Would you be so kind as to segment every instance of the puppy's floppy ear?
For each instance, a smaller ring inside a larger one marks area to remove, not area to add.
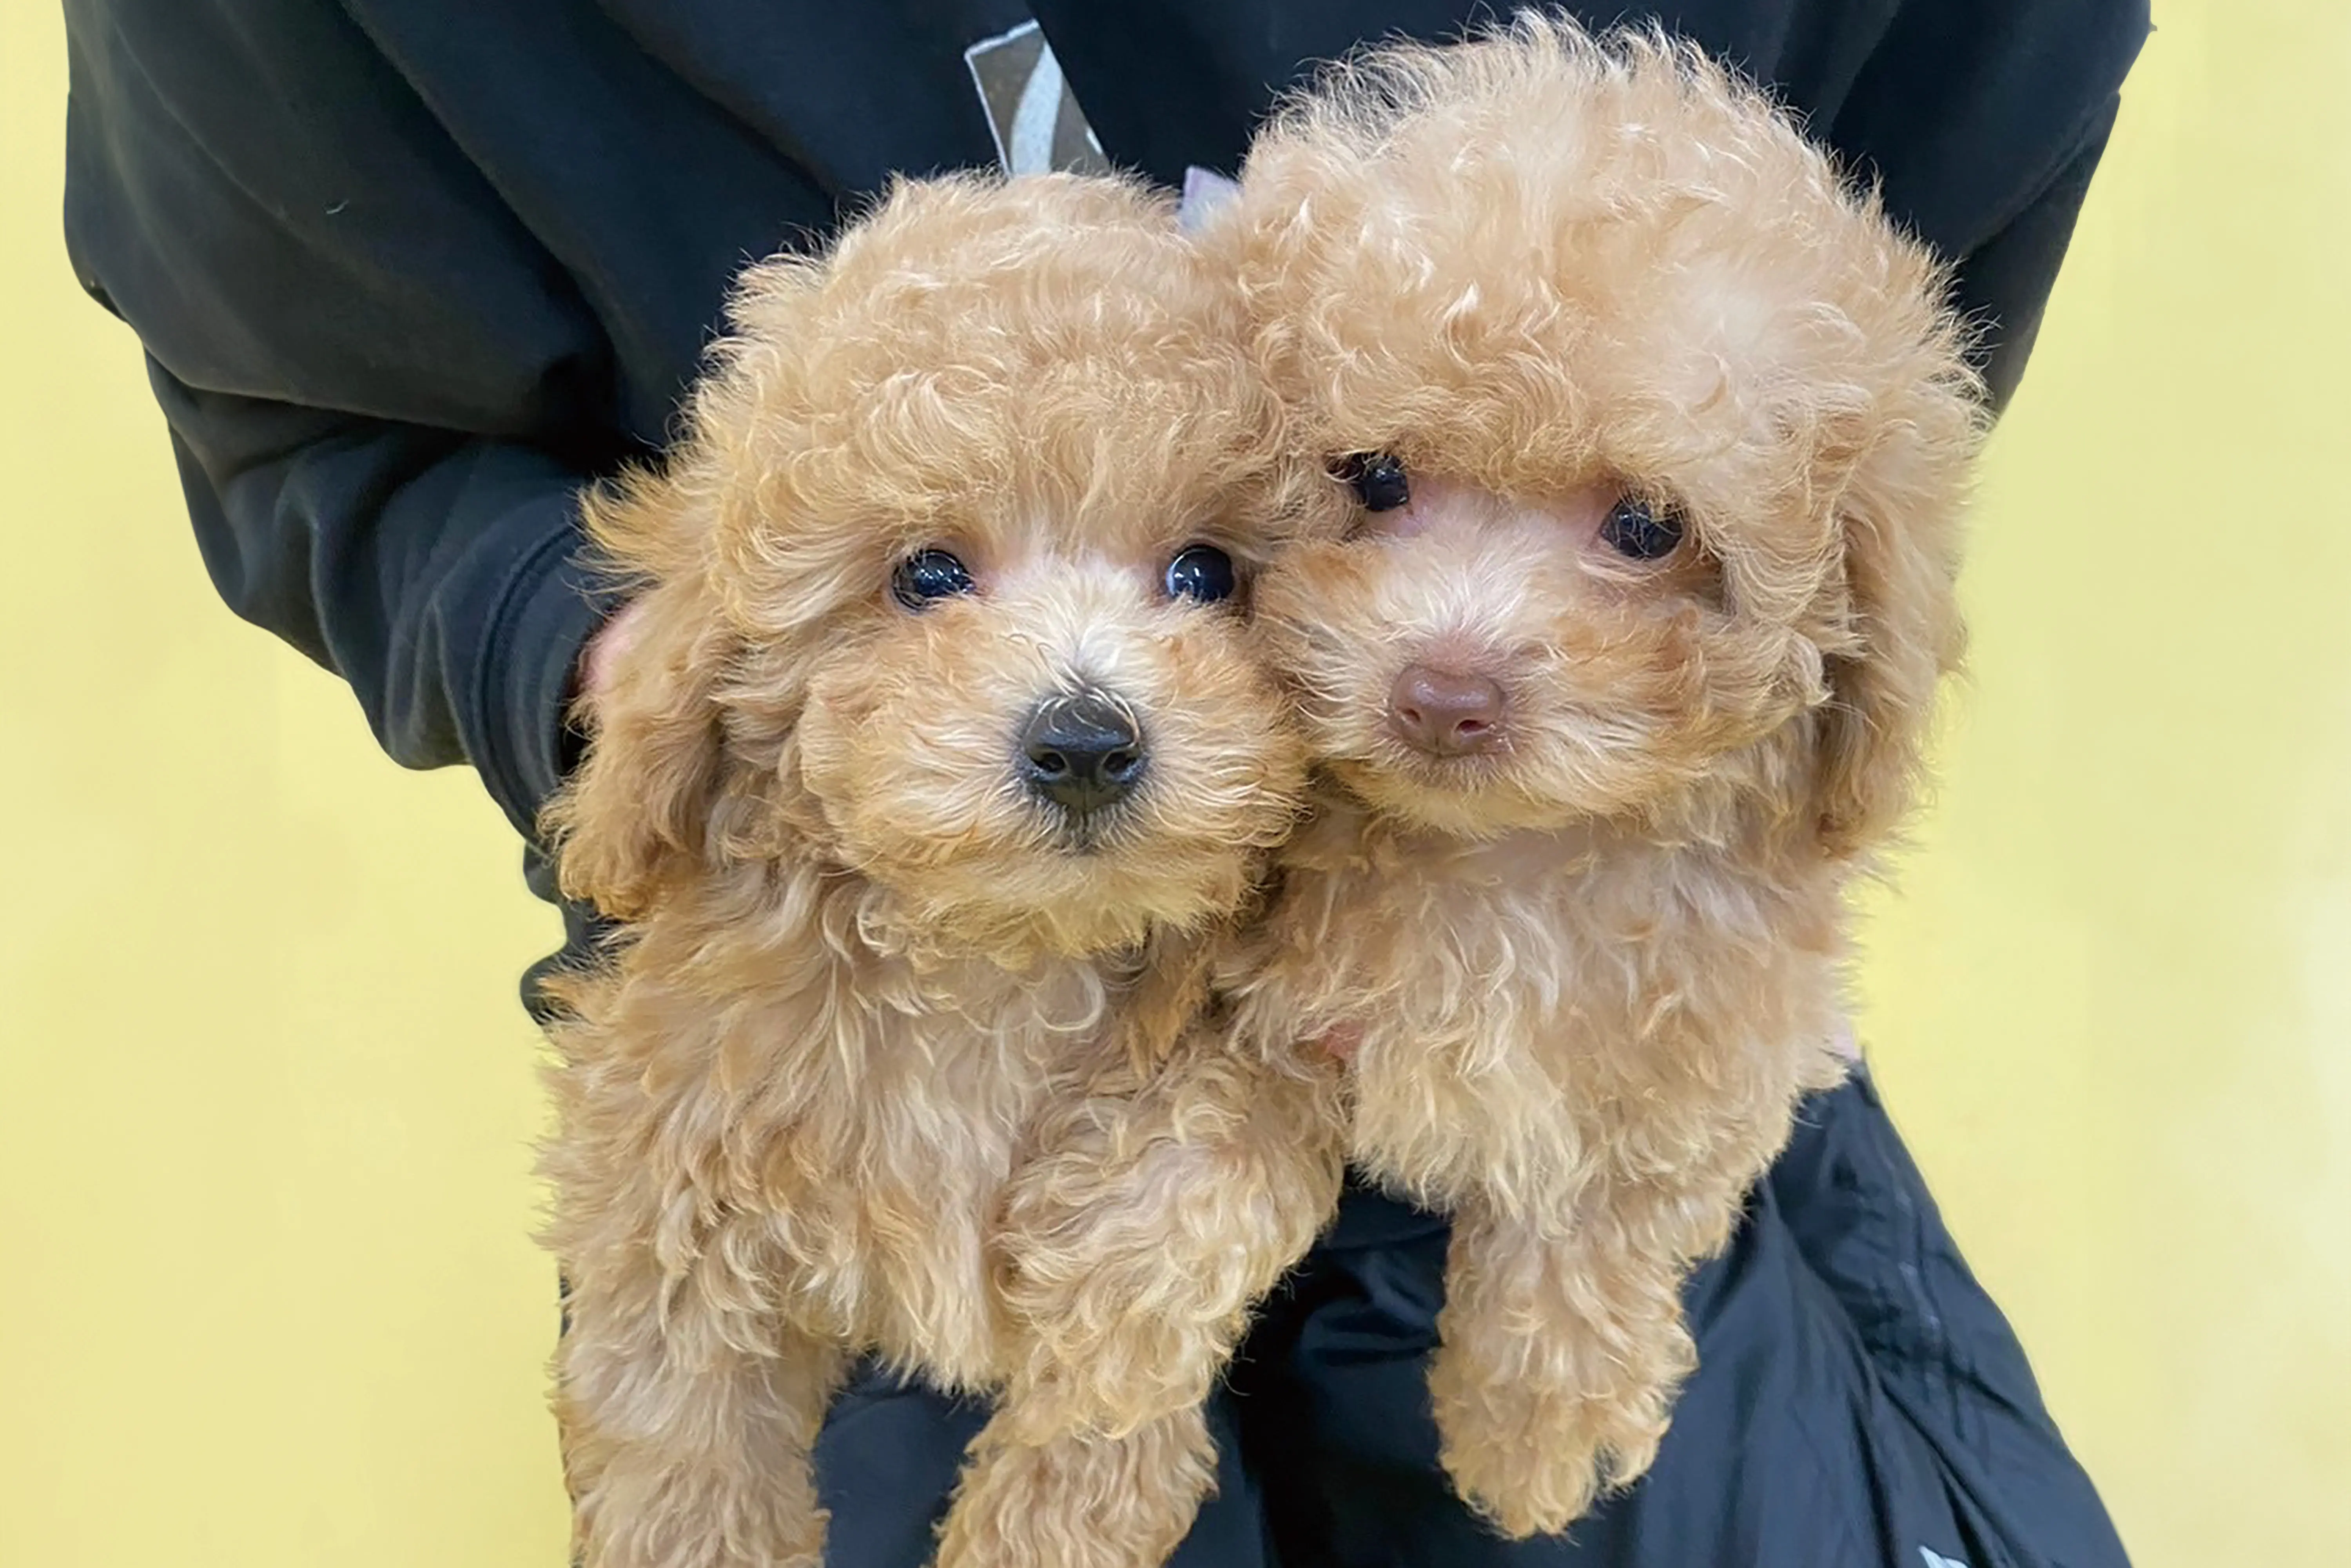
[[[1824,662],[1830,697],[1819,713],[1814,767],[1817,832],[1825,850],[1840,858],[1865,853],[1881,842],[1910,804],[1917,785],[1940,677],[1957,666],[1966,640],[1956,597],[1959,532],[1971,461],[1980,444],[1983,423],[1972,377],[1954,352],[1922,375],[1914,365],[1910,387],[1856,423],[1851,438],[1858,448],[1838,507],[1845,596],[1844,633]]]
[[[707,819],[721,775],[722,734],[716,688],[732,660],[734,642],[698,558],[703,531],[684,492],[655,477],[632,477],[619,494],[590,497],[585,506],[592,538],[617,570],[643,587],[632,601],[632,622],[601,691],[583,695],[580,706],[590,743],[572,779],[549,808],[546,821],[559,850],[562,891],[619,918],[645,914],[666,883],[702,859]]]

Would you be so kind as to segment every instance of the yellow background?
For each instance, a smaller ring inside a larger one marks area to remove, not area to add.
[[[2351,1563],[2351,8],[2332,0],[2176,0],[2140,64],[2025,387],[1992,455],[1969,585],[1978,634],[1972,680],[1953,700],[1940,797],[1896,894],[1874,907],[1865,1029],[1889,1096],[1970,1256],[2014,1319],[2142,1568],[2341,1568]],[[516,845],[468,775],[406,776],[381,758],[343,688],[221,609],[204,578],[131,340],[76,292],[57,237],[65,57],[56,0],[6,0],[0,22],[0,1568],[503,1568],[561,1563],[562,1508],[541,1370],[556,1322],[549,1269],[531,1245],[534,1036],[515,1002],[516,976],[558,933],[517,883]]]

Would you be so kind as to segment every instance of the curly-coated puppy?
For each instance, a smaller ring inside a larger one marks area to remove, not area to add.
[[[566,885],[624,923],[604,963],[568,982],[556,1042],[552,1244],[570,1291],[557,1387],[579,1541],[589,1568],[768,1568],[820,1562],[823,1521],[808,1469],[811,1441],[843,1368],[862,1353],[1004,1401],[949,1522],[944,1561],[1052,1568],[1155,1563],[1174,1546],[1214,1470],[1196,1407],[1140,1421],[1117,1365],[1077,1369],[1086,1422],[1028,1407],[1057,1374],[995,1289],[988,1235],[1008,1175],[1050,1136],[1046,1116],[1145,1090],[1193,1008],[1201,959],[1297,813],[1305,768],[1278,691],[1249,655],[1236,597],[1281,539],[1277,409],[1249,354],[1232,288],[1177,232],[1168,205],[1122,182],[1052,178],[904,184],[821,259],[775,259],[748,272],[674,460],[589,507],[596,544],[641,592],[631,637],[594,706],[592,747],[554,813]],[[1309,1193],[1259,1238],[1255,1291],[1308,1239],[1323,1198]],[[1182,1275],[1229,1270],[1168,1245],[1161,1266]]]
[[[1377,50],[1332,73],[1265,128],[1206,241],[1228,246],[1302,449],[1332,465],[1322,519],[1259,583],[1256,626],[1294,695],[1325,783],[1315,819],[1277,856],[1280,885],[1248,967],[1221,982],[1236,1042],[1272,1086],[1295,1082],[1297,1042],[1320,1040],[1345,1061],[1349,1155],[1456,1226],[1431,1389],[1447,1466],[1461,1492],[1510,1535],[1558,1531],[1650,1464],[1693,1354],[1678,1300],[1687,1270],[1724,1243],[1746,1191],[1782,1145],[1802,1093],[1836,1081],[1842,896],[1906,810],[1939,677],[1957,659],[1956,526],[1982,418],[1940,269],[1759,94],[1692,50],[1646,34],[1594,39],[1533,16],[1468,45]],[[1072,1278],[1071,1256],[1117,1276],[1082,1208],[1027,1202],[1006,1247],[1046,1281]],[[1178,1152],[1123,1149],[1142,1190]],[[1114,1215],[1132,1206],[1098,1180],[1090,1196]]]
[[[1353,1158],[1456,1222],[1432,1391],[1447,1467],[1460,1490],[1511,1535],[1557,1531],[1650,1464],[1693,1354],[1678,1294],[1689,1267],[1724,1244],[1747,1190],[1782,1145],[1801,1094],[1836,1081],[1843,894],[1907,809],[1939,678],[1958,658],[1957,528],[1982,415],[1941,270],[1759,94],[1690,48],[1639,34],[1594,42],[1565,24],[1533,17],[1470,46],[1381,52],[1335,75],[1272,125],[1252,149],[1232,217],[1241,277],[1305,444],[1339,465],[1351,533],[1290,552],[1259,586],[1257,612],[1333,790],[1288,852],[1265,965],[1241,991],[1244,1029],[1276,1041],[1327,1036],[1349,1048]]]

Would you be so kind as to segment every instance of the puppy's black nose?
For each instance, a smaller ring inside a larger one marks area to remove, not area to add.
[[[1031,715],[1020,737],[1028,781],[1034,791],[1069,810],[1083,813],[1106,808],[1129,795],[1143,775],[1144,753],[1137,726],[1123,706],[1102,693],[1088,690],[1047,699]]]

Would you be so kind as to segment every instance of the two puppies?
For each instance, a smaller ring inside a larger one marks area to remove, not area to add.
[[[951,183],[904,189],[822,262],[755,271],[678,460],[595,510],[599,542],[644,586],[643,622],[560,817],[570,886],[631,923],[559,1030],[556,1245],[573,1291],[559,1400],[590,1567],[816,1562],[822,1534],[806,1458],[835,1378],[862,1351],[999,1399],[942,1539],[946,1563],[1145,1563],[1173,1548],[1210,1473],[1199,1408],[1248,1312],[1326,1218],[1345,1156],[1457,1218],[1434,1399],[1457,1484],[1510,1533],[1557,1529],[1649,1461],[1689,1354],[1677,1287],[1725,1233],[1807,1086],[1829,1081],[1842,888],[1902,810],[1937,678],[1957,651],[1952,529],[1977,415],[1936,270],[1753,94],[1687,51],[1530,21],[1473,46],[1389,51],[1340,73],[1268,127],[1232,204],[1193,245],[1161,206],[1114,183]]]

